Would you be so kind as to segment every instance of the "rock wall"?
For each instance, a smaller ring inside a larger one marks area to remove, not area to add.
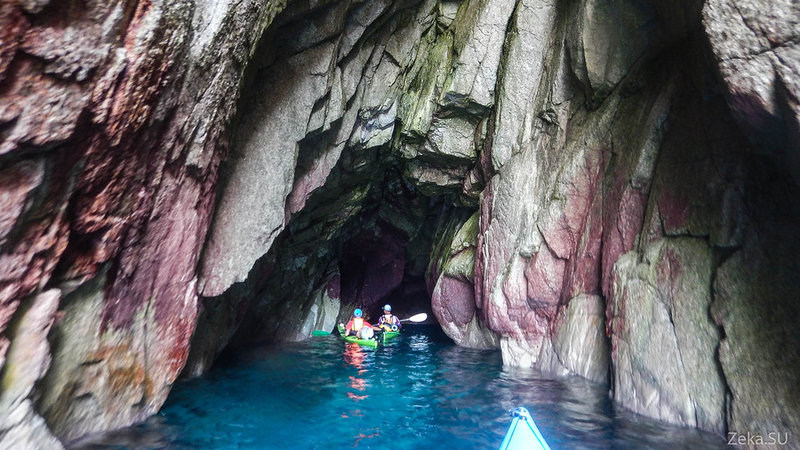
[[[709,430],[770,433],[800,429],[797,384],[800,379],[798,245],[790,238],[800,222],[800,60],[796,2],[532,0],[229,1],[44,1],[4,2],[0,7],[0,361],[2,372],[0,440],[4,446],[57,446],[91,433],[136,423],[158,410],[178,375],[201,375],[225,347],[304,338],[313,328],[331,328],[358,306],[374,310],[387,301],[403,304],[418,293],[403,283],[425,284],[435,319],[459,345],[501,349],[504,363],[610,383],[614,400],[637,413]]]
[[[29,418],[0,423],[3,448],[53,447],[53,436],[66,443],[85,434],[137,423],[158,410],[185,363],[197,314],[196,269],[213,210],[218,167],[228,148],[228,126],[234,114],[245,67],[266,27],[284,6],[281,2],[242,2],[102,1],[4,1],[0,7],[0,238],[0,362],[4,373],[3,404],[36,406],[17,410]],[[51,345],[30,344],[35,338],[46,343],[50,325],[29,329],[22,324],[35,309],[36,315],[49,314],[52,325]],[[15,347],[26,346],[27,357],[41,362],[41,371],[22,370]],[[22,328],[38,335],[22,337]],[[47,293],[48,307],[38,306]],[[27,377],[9,376],[26,371]],[[24,430],[34,424],[36,433]]]

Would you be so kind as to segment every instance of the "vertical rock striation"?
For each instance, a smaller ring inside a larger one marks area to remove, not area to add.
[[[226,347],[305,338],[315,328],[331,329],[357,306],[374,312],[388,300],[400,308],[417,308],[422,294],[444,331],[460,345],[501,349],[504,363],[610,383],[614,400],[638,413],[707,430],[766,433],[798,430],[798,344],[800,247],[790,238],[800,222],[800,63],[797,2],[536,0],[222,1],[43,1],[4,2],[0,7],[0,366],[2,370],[0,441],[9,445],[58,446],[91,433],[136,423],[157,411],[179,374],[201,375]]]
[[[58,317],[64,317],[52,328],[59,337],[49,351],[55,364],[27,396],[44,400],[26,413],[32,420],[4,424],[3,435],[14,436],[27,433],[27,446],[51,446],[46,434],[23,430],[45,418],[51,431],[62,441],[140,421],[157,411],[185,362],[197,312],[195,271],[213,209],[217,168],[227,149],[227,125],[232,119],[243,72],[258,40],[283,3],[244,1],[216,9],[215,2],[126,1],[4,2],[0,9],[0,208],[0,358],[4,373],[19,372],[19,361],[6,356],[11,342],[23,341],[13,323],[50,288],[61,289]]]

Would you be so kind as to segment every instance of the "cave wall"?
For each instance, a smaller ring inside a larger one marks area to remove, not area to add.
[[[671,1],[397,0],[186,2],[9,1],[0,5],[0,360],[2,375],[0,445],[50,446],[142,420],[159,409],[177,376],[202,374],[225,347],[304,338],[312,328],[331,328],[358,306],[378,304],[396,294],[405,276],[424,278],[434,315],[447,334],[461,345],[501,349],[504,363],[609,382],[614,400],[640,414],[714,431],[791,431],[800,429],[796,383],[800,380],[798,245],[800,162],[800,61],[796,2]]]
[[[0,226],[0,357],[3,381],[0,445],[5,448],[47,448],[95,432],[132,424],[157,412],[185,362],[197,312],[196,269],[213,211],[218,167],[228,148],[228,125],[233,118],[244,68],[262,34],[284,2],[189,2],[121,1],[4,1],[0,7]],[[30,360],[38,361],[37,370],[23,370]],[[39,320],[42,326],[29,328],[24,323]]]

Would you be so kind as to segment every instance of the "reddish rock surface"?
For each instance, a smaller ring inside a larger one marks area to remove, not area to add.
[[[59,438],[67,440],[142,420],[159,408],[186,360],[197,311],[196,268],[213,210],[217,168],[225,153],[225,127],[231,118],[243,68],[234,61],[251,52],[262,31],[275,12],[275,5],[266,5],[243,16],[254,25],[242,27],[239,35],[220,35],[209,41],[206,56],[194,57],[186,52],[192,38],[190,20],[194,11],[185,3],[139,1],[69,2],[4,2],[0,8],[0,212],[0,363],[13,336],[6,325],[41,290],[57,286],[69,293],[105,271],[104,283],[91,285],[103,296],[88,326],[95,331],[84,341],[64,339],[50,350],[58,361],[66,353],[76,358],[74,364],[96,364],[107,369],[69,381],[70,370],[49,374],[39,393],[59,400],[42,412]],[[76,400],[84,394],[97,399],[99,411]],[[83,382],[84,392],[61,388]],[[221,51],[228,56],[221,60],[212,54]],[[219,94],[227,97],[223,103],[213,101]],[[63,324],[75,320],[67,311]],[[198,114],[204,108],[213,113],[208,116]],[[225,11],[227,23],[235,12]],[[204,163],[194,161],[202,152]],[[195,101],[205,91],[206,98]]]
[[[159,409],[178,374],[202,374],[225,347],[303,338],[310,329],[344,319],[354,307],[373,308],[427,288],[432,312],[446,333],[463,346],[501,349],[504,363],[613,382],[612,397],[623,406],[649,416],[713,430],[793,431],[797,426],[798,352],[781,352],[796,345],[798,251],[786,242],[798,225],[800,88],[796,1],[735,3],[729,0],[605,4],[597,0],[541,3],[530,0],[472,2],[456,11],[440,2],[295,2],[271,1],[205,2],[44,0],[0,3],[0,366],[6,374],[22,368],[17,348],[35,348],[29,376],[17,384],[15,401],[26,420],[0,423],[0,433],[34,448],[141,421]],[[42,332],[26,337],[18,332],[30,325]]]

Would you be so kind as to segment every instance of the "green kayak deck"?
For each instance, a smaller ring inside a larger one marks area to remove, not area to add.
[[[380,344],[382,344],[400,335],[400,332],[394,332],[390,331],[384,332],[375,332],[373,339],[362,339],[355,336],[345,336],[345,326],[342,324],[338,324],[338,329],[340,336],[347,342],[357,343],[357,344],[368,347],[375,348]]]

